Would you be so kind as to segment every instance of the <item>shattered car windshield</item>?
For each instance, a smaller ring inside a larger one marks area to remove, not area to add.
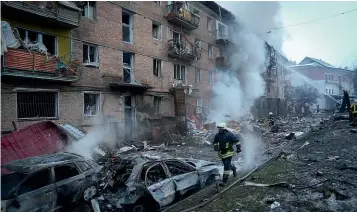
[[[1,175],[1,199],[3,200],[9,197],[10,193],[11,190],[27,176],[27,174],[20,173],[16,172],[11,172],[13,173]]]

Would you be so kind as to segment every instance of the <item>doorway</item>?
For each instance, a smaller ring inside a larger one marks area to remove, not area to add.
[[[132,139],[136,134],[136,111],[134,97],[130,96],[124,96],[124,115],[125,133],[125,139],[128,140]]]

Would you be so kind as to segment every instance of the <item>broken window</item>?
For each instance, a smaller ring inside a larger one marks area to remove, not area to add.
[[[134,55],[132,53],[124,52],[123,55],[123,82],[126,83],[132,83],[132,79],[133,79],[132,75],[133,59]]]
[[[210,44],[208,44],[208,57],[211,58],[213,57],[213,46]]]
[[[199,68],[196,68],[195,71],[195,82],[197,83],[201,82],[201,72]]]
[[[158,5],[161,5],[161,1],[152,1]]]
[[[162,64],[161,60],[155,59],[153,61],[153,75],[159,77],[161,76],[161,62]]]
[[[87,44],[83,44],[83,61],[84,65],[98,67],[99,65],[99,57],[98,50],[97,46]]]
[[[58,110],[58,94],[55,92],[17,92],[17,115],[19,119],[36,118],[57,118]]]
[[[152,36],[154,39],[158,39],[159,41],[161,38],[161,25],[159,23],[153,22],[152,25]]]
[[[154,107],[155,113],[160,113],[160,109],[162,98],[160,97],[154,96]]]
[[[79,175],[79,171],[77,169],[74,165],[66,165],[64,166],[59,166],[54,168],[55,174],[55,182],[58,182],[75,176]]]
[[[96,2],[94,1],[85,1],[87,2],[82,2],[83,6],[82,7],[82,15],[87,18],[94,20],[95,18],[95,14],[96,10],[95,12],[96,4],[95,6]]]
[[[33,31],[20,28],[17,28],[17,29],[22,40],[26,43],[39,42],[43,44],[47,49],[47,52],[53,55],[57,55],[57,37],[40,32]]]
[[[93,116],[98,115],[100,107],[99,98],[100,100],[100,94],[84,93],[84,115],[87,116]]]
[[[50,173],[49,169],[44,169],[33,174],[23,182],[20,186],[17,191],[17,195],[19,196],[26,193],[39,189],[51,184],[50,177]]]
[[[212,18],[208,17],[207,18],[207,29],[210,31],[212,31]]]
[[[122,13],[122,40],[126,42],[131,43],[133,42],[133,20],[132,22],[133,17],[132,13],[123,10]]]
[[[192,167],[181,162],[177,161],[166,161],[165,163],[167,166],[172,176],[180,175],[183,174],[195,171],[196,170]]]
[[[226,25],[221,22],[217,21],[216,23],[217,27],[216,25],[217,29],[217,39],[227,39],[228,37],[228,29]]]
[[[149,168],[148,169],[145,174],[146,174],[145,182],[147,186],[149,186],[153,184],[157,183],[166,179],[167,177],[167,176],[161,164],[157,164]]]
[[[177,80],[182,80],[183,83],[185,83],[185,66],[176,64],[174,66],[174,79]]]

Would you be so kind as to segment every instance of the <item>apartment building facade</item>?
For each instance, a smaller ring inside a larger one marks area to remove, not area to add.
[[[2,2],[3,11],[14,11],[2,14],[2,19],[19,32],[18,39],[22,47],[24,41],[31,41],[45,45],[50,56],[31,49],[19,47],[14,48],[8,47],[3,56],[2,81],[2,132],[13,131],[13,121],[19,128],[41,120],[51,120],[61,123],[67,122],[84,127],[89,127],[99,123],[98,117],[104,117],[118,133],[118,137],[124,136],[129,139],[142,134],[140,124],[152,121],[163,124],[160,120],[171,121],[180,117],[184,120],[190,115],[203,113],[202,107],[209,104],[211,85],[214,81],[216,66],[216,60],[220,55],[220,48],[216,33],[218,25],[217,19],[221,19],[218,5],[207,2],[156,2],[45,2],[39,3],[19,2],[15,5],[10,2]],[[13,12],[20,12],[27,17],[37,17],[35,19],[15,17]],[[66,23],[74,18],[74,23]],[[65,7],[69,12],[63,13]],[[25,68],[22,63],[28,63]],[[49,19],[49,14],[54,16]]]
[[[312,107],[313,110],[330,110],[336,107],[336,104],[342,102],[343,94],[343,90],[347,90],[352,100],[356,98],[356,95],[354,91],[353,72],[352,70],[337,68],[326,62],[315,58],[309,57],[305,57],[298,65],[294,65],[289,67],[295,72],[290,73],[287,79],[291,86],[300,86],[305,83],[309,85],[313,84],[314,87],[319,91],[320,95],[316,103]],[[305,76],[305,79],[301,78],[301,76]]]

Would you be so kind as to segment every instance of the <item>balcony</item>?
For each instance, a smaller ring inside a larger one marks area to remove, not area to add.
[[[229,68],[231,67],[231,63],[229,61],[227,57],[223,56],[219,57],[217,57],[216,60],[216,68]]]
[[[183,39],[172,39],[168,41],[168,56],[172,58],[182,60],[188,62],[195,60],[198,54],[198,48],[194,48],[194,46],[185,39],[181,38]]]
[[[218,29],[216,36],[216,44],[219,45],[223,46],[228,47],[232,45],[233,45],[233,43],[228,34],[228,32],[220,31]]]
[[[76,71],[79,63],[73,61],[68,64],[63,63],[59,58],[50,56],[47,58],[45,54],[42,54],[21,49],[12,49],[8,48],[4,56],[3,65],[1,71],[1,76],[3,77],[22,78],[26,79],[28,78],[51,81],[68,82],[72,82],[78,80],[79,77]]]
[[[50,24],[56,24],[61,26],[65,28],[71,29],[75,28],[79,26],[80,10],[75,4],[71,2],[39,1],[30,1],[26,2],[22,1],[2,1],[2,11],[5,16],[15,16],[20,17],[24,20],[28,18],[34,21],[44,22],[48,22]]]
[[[168,21],[174,24],[181,26],[186,29],[191,30],[197,29],[199,25],[200,19],[200,17],[196,14],[184,8],[183,7],[185,3],[186,2],[175,2],[175,3],[168,5],[168,15],[165,17],[169,20]]]

